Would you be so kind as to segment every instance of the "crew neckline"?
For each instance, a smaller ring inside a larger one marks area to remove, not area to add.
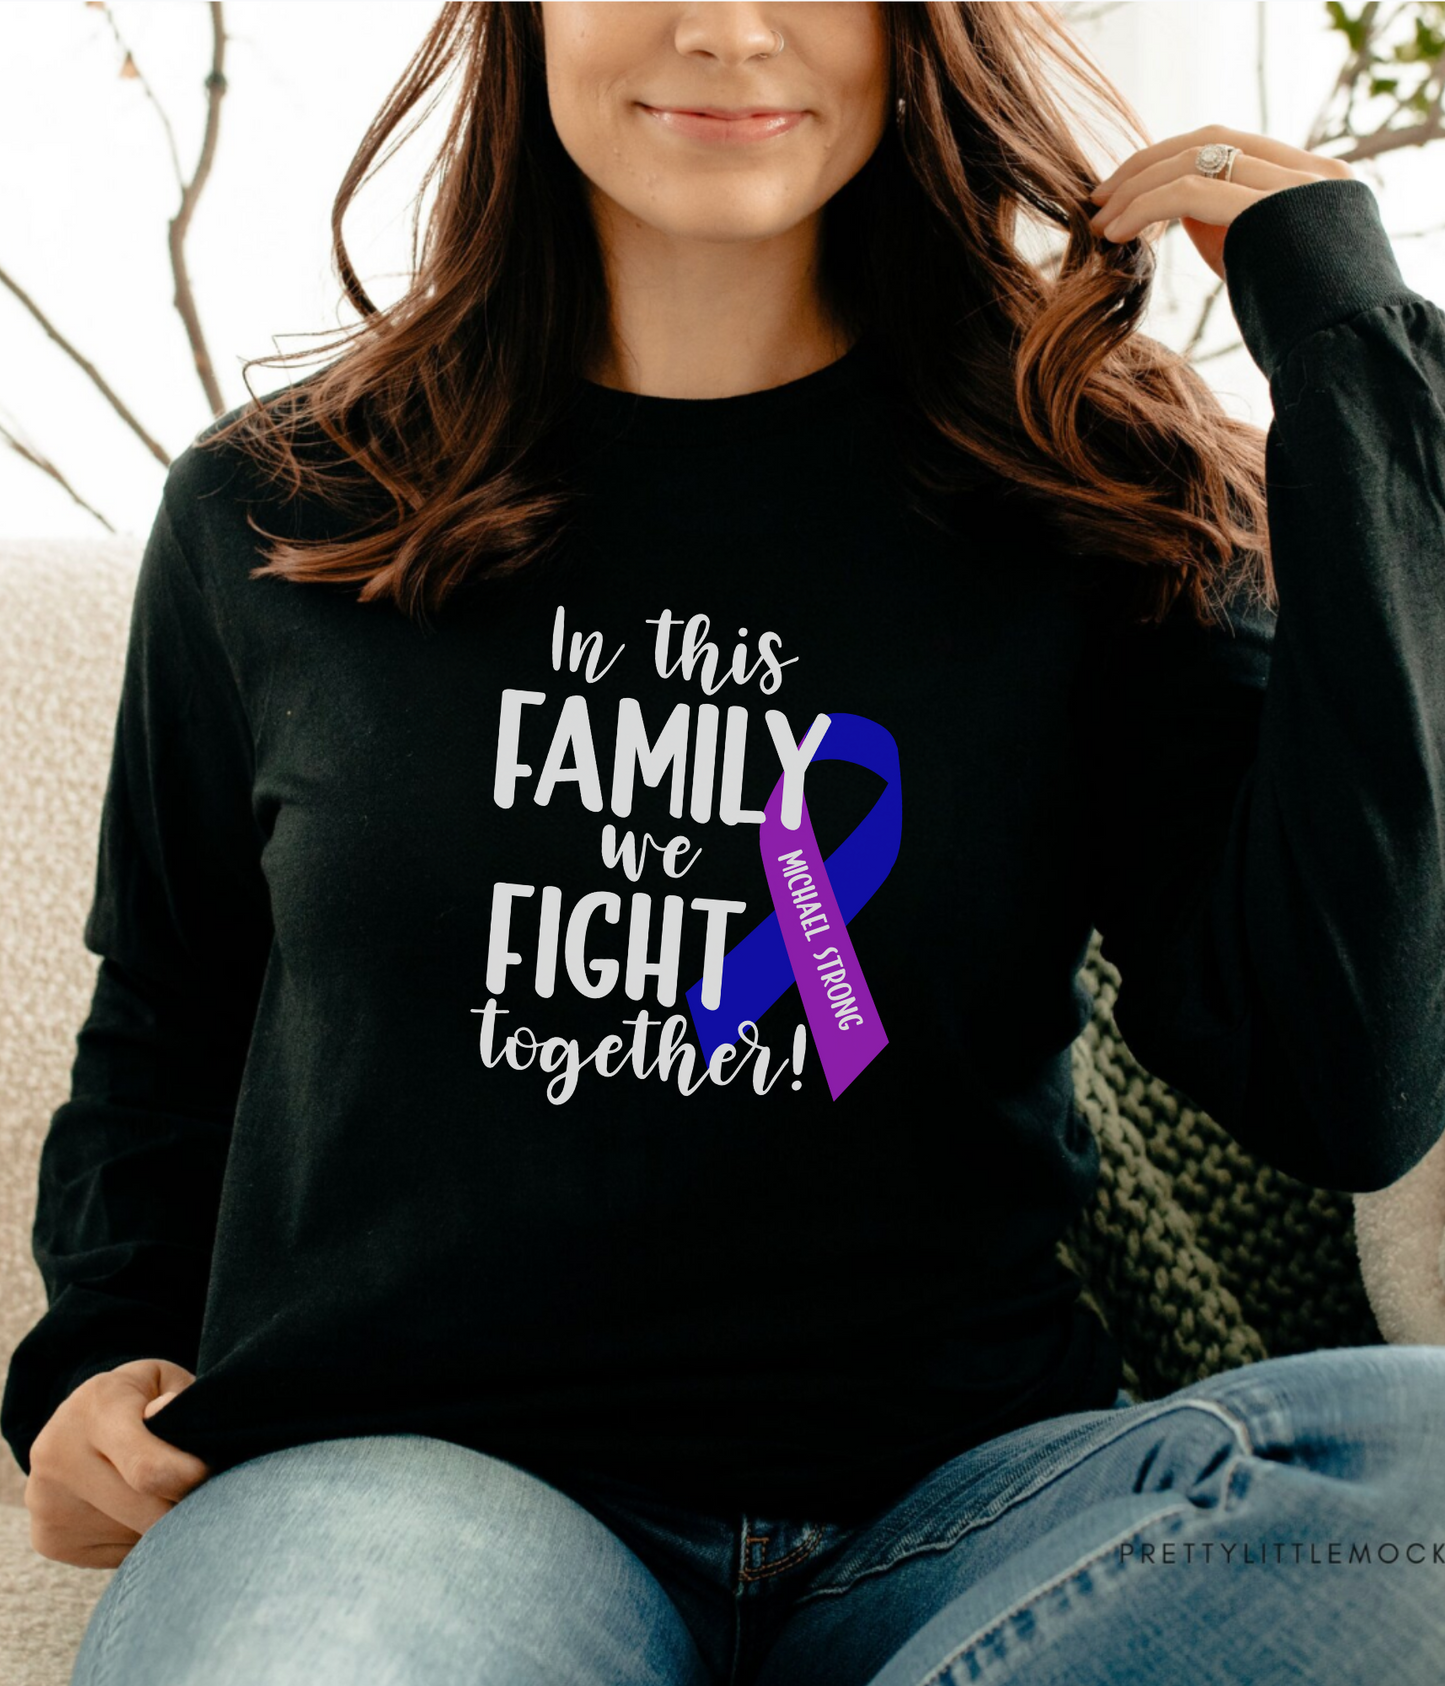
[[[641,394],[607,386],[579,376],[573,413],[585,424],[633,442],[674,446],[706,445],[770,434],[824,416],[860,389],[869,347],[866,331],[840,357],[802,376],[768,388],[715,398],[688,398]]]

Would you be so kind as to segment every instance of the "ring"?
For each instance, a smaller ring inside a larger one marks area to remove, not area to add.
[[[1222,143],[1210,143],[1197,150],[1195,165],[1197,172],[1206,176],[1230,181],[1235,160],[1241,151],[1238,147]]]

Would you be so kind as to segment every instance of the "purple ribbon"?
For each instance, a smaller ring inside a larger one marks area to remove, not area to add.
[[[725,955],[718,1007],[710,1011],[701,1004],[701,979],[686,994],[705,1059],[719,1044],[734,1042],[743,1023],[758,1021],[795,980],[832,1097],[836,1099],[888,1043],[846,926],[882,882],[897,858],[901,835],[901,794],[897,745],[886,729],[860,715],[834,714],[812,761],[841,760],[867,767],[885,780],[885,787],[864,819],[824,862],[803,800],[799,828],[789,831],[781,821],[782,777],[766,802],[758,839],[774,911]]]

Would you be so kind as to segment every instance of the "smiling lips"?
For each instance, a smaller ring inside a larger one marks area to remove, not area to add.
[[[660,108],[643,105],[641,109],[668,131],[691,138],[715,143],[732,144],[751,142],[787,132],[796,126],[806,114],[803,110],[766,109],[678,108]]]

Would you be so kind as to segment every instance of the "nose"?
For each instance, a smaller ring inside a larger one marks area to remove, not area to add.
[[[678,52],[685,55],[703,54],[727,65],[742,64],[760,55],[771,55],[777,47],[778,37],[773,27],[765,21],[763,7],[746,3],[724,3],[720,0],[678,7],[674,36]]]

